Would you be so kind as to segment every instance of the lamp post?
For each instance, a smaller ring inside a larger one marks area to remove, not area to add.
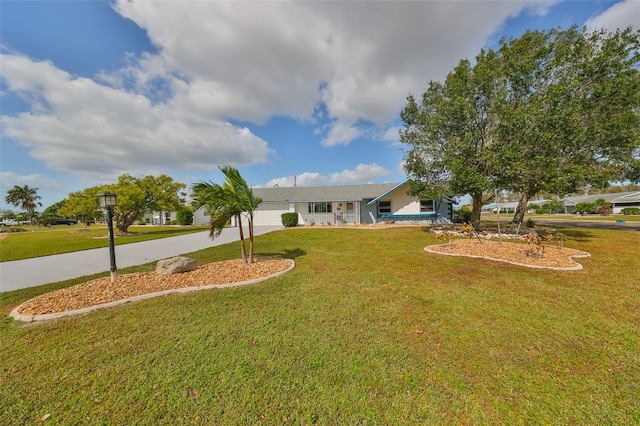
[[[117,197],[115,193],[103,193],[98,195],[100,207],[107,210],[107,220],[109,239],[110,264],[111,280],[112,283],[116,281],[117,277],[117,269],[116,265],[114,241],[113,224],[112,222],[113,218],[113,209],[117,204]]]

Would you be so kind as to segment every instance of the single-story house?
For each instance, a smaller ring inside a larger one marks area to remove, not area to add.
[[[496,214],[499,208],[500,213],[507,214],[514,213],[519,203],[520,202],[505,202],[497,203],[493,202],[482,206],[481,213],[485,214],[490,213]],[[551,200],[532,200],[527,203],[528,208],[527,212],[532,212],[535,210],[530,206],[535,205],[543,205]]]
[[[630,191],[626,192],[623,192],[600,194],[585,196],[575,196],[567,197],[562,200],[565,205],[565,209],[567,213],[575,213],[575,206],[579,203],[595,203],[597,200],[602,199],[612,204],[613,214],[620,214],[623,209],[627,207],[636,208],[640,208],[640,191]]]
[[[409,182],[397,183],[300,187],[253,188],[253,193],[264,200],[255,212],[254,225],[282,225],[281,214],[291,212],[298,213],[298,225],[370,224],[388,221],[412,223],[441,223],[452,222],[453,200],[449,198],[437,200],[423,200],[408,195]],[[211,220],[205,209],[201,208],[194,212],[194,224],[208,224]]]
[[[177,219],[177,213],[174,211],[145,211],[141,222],[157,225],[164,225],[168,224]]]
[[[576,204],[581,203],[594,203],[598,200],[602,199],[612,204],[613,214],[620,214],[622,209],[628,207],[640,208],[640,191],[623,192],[599,194],[584,196],[574,196],[566,197],[561,200],[564,204],[565,213],[570,214],[574,214]],[[499,204],[500,212],[505,213],[513,213],[519,202],[508,202]],[[495,203],[486,204],[482,208],[482,213],[496,213],[499,206]],[[551,200],[533,200],[528,203],[530,207],[532,204],[543,205]]]

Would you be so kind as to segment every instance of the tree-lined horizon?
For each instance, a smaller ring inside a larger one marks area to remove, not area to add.
[[[438,198],[445,195],[471,194],[473,204],[472,223],[478,225],[483,197],[503,190],[519,193],[520,203],[514,215],[514,222],[522,222],[529,199],[542,192],[569,194],[586,187],[604,187],[614,181],[640,182],[640,32],[629,28],[612,33],[602,30],[593,32],[573,27],[567,30],[529,31],[517,39],[502,39],[498,50],[484,49],[477,55],[473,64],[467,59],[461,60],[443,82],[431,82],[419,101],[410,94],[401,115],[404,125],[399,137],[406,146],[405,166],[411,185],[411,194],[427,198]]]

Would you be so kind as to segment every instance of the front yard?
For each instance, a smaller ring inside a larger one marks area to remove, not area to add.
[[[84,281],[88,278],[1,294],[0,353],[0,424],[127,424],[602,424],[637,424],[640,420],[640,274],[637,252],[640,232],[565,228],[565,246],[589,252],[592,257],[579,260],[585,269],[571,272],[531,269],[484,260],[426,254],[424,246],[439,243],[434,235],[417,226],[380,229],[328,229],[314,228],[279,231],[256,238],[256,255],[295,258],[297,268],[288,274],[254,286],[163,297],[42,324],[24,326],[7,317],[13,307],[38,294]],[[238,257],[237,242],[190,254],[199,264]],[[154,265],[134,269],[151,271]]]

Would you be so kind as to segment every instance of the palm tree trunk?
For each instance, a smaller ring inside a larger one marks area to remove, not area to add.
[[[247,264],[247,257],[246,250],[244,242],[244,234],[242,222],[241,215],[237,215],[239,230],[240,238],[241,250],[242,260],[243,264]]]
[[[250,243],[249,250],[249,261],[248,259],[249,264],[255,263],[254,262],[254,242],[253,221],[253,216],[248,217],[249,225],[249,239]]]

